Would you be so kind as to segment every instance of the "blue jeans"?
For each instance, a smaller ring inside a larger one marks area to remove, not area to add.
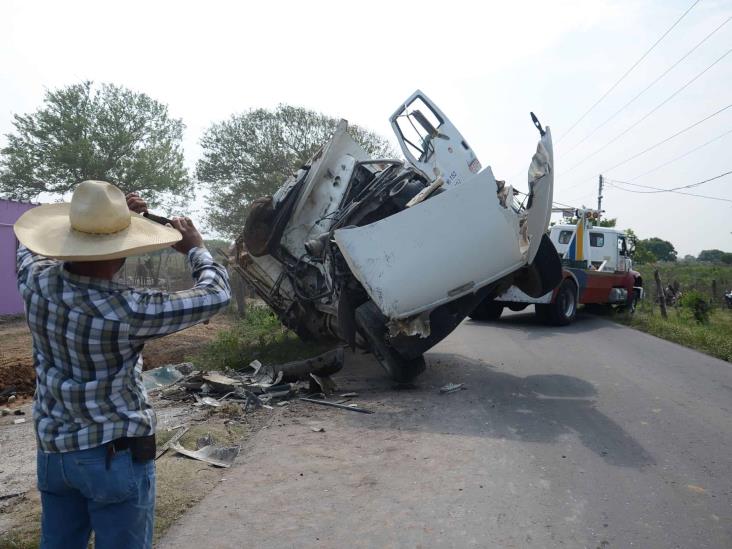
[[[92,449],[60,453],[48,453],[38,450],[37,459],[38,487],[41,493],[42,511],[42,532],[40,545],[42,549],[86,549],[92,529],[95,534],[95,546],[100,549],[115,548],[150,548],[152,544],[155,496],[155,461],[140,462],[133,461],[129,450],[117,452],[106,467],[106,445]]]

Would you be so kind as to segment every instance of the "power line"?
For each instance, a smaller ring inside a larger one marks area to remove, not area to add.
[[[617,110],[609,117],[564,153],[567,154],[575,149],[598,131],[634,102],[658,82],[683,61],[732,19],[732,16],[729,17],[708,34],[689,51],[674,63],[636,95]]]
[[[720,114],[731,107],[732,107],[732,103],[715,112],[666,138],[610,167],[600,171],[600,173],[605,173],[629,162],[669,141],[690,130],[708,120]],[[567,187],[562,190],[566,191],[576,187],[584,183],[584,179],[574,185]]]
[[[727,131],[700,145],[688,151],[665,162],[649,170],[631,178],[627,181],[634,181],[683,158],[724,137],[732,133],[732,129]]]
[[[625,164],[630,161],[635,159],[665,143],[673,139],[708,120],[720,114],[731,107],[732,107],[732,103],[715,112],[668,137],[647,148],[604,170],[601,170],[601,173],[605,173]]]
[[[657,189],[653,191],[642,191],[648,193],[673,192],[682,189],[692,188],[719,179],[728,175],[732,174],[732,171],[728,171],[716,176],[696,183],[680,186],[668,189],[665,189],[638,184],[626,181],[616,180],[605,180],[607,181],[644,188]]]
[[[571,208],[575,208],[575,206],[568,205],[558,201],[553,201],[553,204],[555,204],[562,207]]]
[[[587,111],[579,117],[562,136],[556,143],[559,143],[593,110],[633,71],[650,53],[680,22],[701,0],[695,0],[691,6],[674,22],[648,50],[601,96]]]
[[[608,147],[636,127],[680,93],[732,52],[731,48],[700,72],[675,91],[663,101],[657,105],[638,120],[629,126],[606,143],[585,157],[563,173],[564,174],[568,173]]]
[[[732,200],[724,198],[698,194],[679,191],[671,191],[675,194],[678,194],[700,198],[702,198],[732,203]],[[621,187],[615,184],[610,184],[609,187],[619,190],[639,194],[647,194],[641,191],[637,191]]]
[[[668,189],[639,184],[616,180],[605,180],[608,185],[619,190],[639,194],[655,194],[664,192],[668,192],[701,198],[727,202],[732,202],[732,200],[724,198],[685,192],[681,191],[680,189],[692,188],[721,178],[732,174],[732,170],[719,175],[696,183],[691,184]],[[649,191],[645,191],[623,188],[617,184],[630,185],[646,189],[652,189]]]

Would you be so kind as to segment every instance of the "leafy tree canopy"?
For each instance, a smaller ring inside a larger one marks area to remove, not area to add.
[[[732,264],[732,253],[726,252],[716,249],[710,250],[704,250],[699,254],[698,259],[700,261],[705,261],[717,263]]]
[[[638,249],[638,245],[640,245],[642,250],[646,250],[653,258],[653,261],[676,261],[677,257],[677,252],[674,247],[669,241],[663,240],[657,237],[654,237],[642,240],[637,244],[636,249]]]
[[[211,228],[222,234],[234,237],[243,229],[249,204],[257,198],[272,194],[332,136],[339,120],[308,109],[280,104],[276,109],[258,109],[232,116],[229,120],[213,124],[204,134],[201,141],[203,155],[196,165],[196,177],[209,186],[207,221]],[[357,126],[349,125],[349,133],[366,151],[375,156],[394,157],[394,152],[386,139]]]
[[[0,151],[0,192],[17,199],[32,199],[43,193],[62,196],[70,192],[79,182],[88,179],[110,181],[125,191],[139,191],[153,207],[165,203],[168,207],[184,205],[192,194],[192,184],[184,164],[181,142],[184,126],[181,120],[169,117],[167,107],[144,94],[111,84],[96,86],[88,81],[47,92],[42,106],[32,114],[14,115],[14,132],[6,135],[7,143]]]

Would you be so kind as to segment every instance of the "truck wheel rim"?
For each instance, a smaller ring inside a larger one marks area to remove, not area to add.
[[[570,318],[573,314],[575,305],[574,300],[574,296],[571,291],[566,291],[564,294],[564,314],[566,318]]]

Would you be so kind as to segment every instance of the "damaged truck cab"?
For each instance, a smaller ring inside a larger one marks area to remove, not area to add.
[[[305,339],[336,338],[372,352],[390,375],[398,382],[408,382],[425,369],[423,353],[448,335],[482,301],[514,285],[537,297],[552,289],[561,279],[561,265],[545,232],[551,215],[553,176],[552,134],[533,119],[542,136],[529,168],[529,187],[525,204],[519,203],[512,188],[494,177],[490,166],[483,168],[471,148],[449,120],[422,92],[416,91],[390,118],[406,160],[372,158],[349,136],[347,123],[342,120],[331,140],[273,195],[255,202],[238,243],[238,271],[286,325]]]

